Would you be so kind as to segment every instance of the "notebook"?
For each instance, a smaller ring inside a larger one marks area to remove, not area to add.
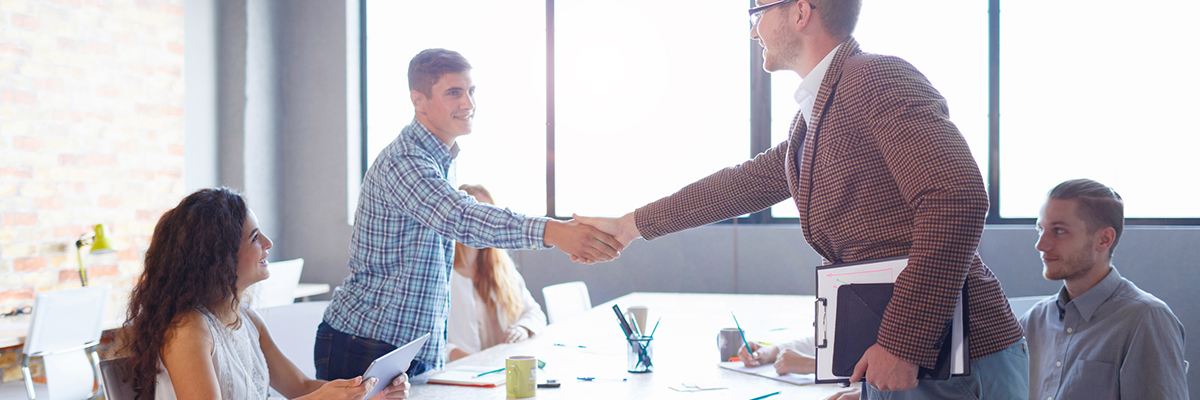
[[[891,258],[821,266],[817,268],[817,291],[815,328],[816,358],[816,383],[846,383],[862,354],[875,343],[884,312],[890,299],[894,283],[907,266],[907,257]],[[967,294],[964,287],[955,306],[952,319],[946,321],[942,345],[939,349],[938,362],[933,368],[920,368],[917,379],[946,379],[952,376],[970,375],[968,350],[969,346],[968,317],[965,308]]]
[[[458,367],[455,368],[436,372],[429,376],[428,383],[464,386],[483,387],[496,387],[505,384],[506,375],[503,371],[486,374],[482,376],[476,376],[479,374],[495,370],[487,367]]]
[[[743,362],[737,361],[733,362],[719,362],[718,366],[725,369],[748,374],[797,385],[806,385],[815,383],[815,374],[789,374],[781,376],[777,373],[772,363],[765,363],[756,367],[746,367]]]

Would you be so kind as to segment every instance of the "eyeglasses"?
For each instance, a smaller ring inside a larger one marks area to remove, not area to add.
[[[757,26],[766,10],[774,6],[799,0],[781,0],[775,2],[755,7],[748,10],[752,29]],[[816,9],[816,7],[809,2],[810,9]]]

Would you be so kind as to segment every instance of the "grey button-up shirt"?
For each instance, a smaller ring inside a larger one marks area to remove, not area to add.
[[[1107,276],[1091,289],[1069,302],[1065,285],[1059,293],[1040,302],[1019,319],[1026,331],[1030,360],[1030,400],[1076,399],[1091,400],[1122,399],[1188,399],[1189,395],[1184,368],[1184,329],[1167,304],[1122,277],[1113,267]]]

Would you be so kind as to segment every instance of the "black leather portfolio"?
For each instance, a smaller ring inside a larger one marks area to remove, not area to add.
[[[852,376],[855,367],[867,349],[876,343],[884,313],[892,296],[894,283],[865,283],[841,285],[837,290],[837,316],[833,354],[832,371],[836,376]],[[947,320],[936,366],[932,369],[920,368],[917,378],[944,380],[951,376],[950,361],[950,339],[952,320]]]

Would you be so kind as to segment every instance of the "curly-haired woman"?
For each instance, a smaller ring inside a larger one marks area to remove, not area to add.
[[[128,374],[139,399],[266,399],[269,386],[289,398],[324,399],[361,399],[377,382],[358,378],[328,382],[307,378],[276,346],[260,316],[241,302],[243,291],[252,284],[268,277],[266,258],[273,242],[259,229],[256,217],[239,194],[225,188],[198,190],[162,216],[155,228],[144,262],[145,269],[132,292],[123,340],[123,353],[128,356]],[[380,396],[392,399],[404,399],[408,393],[407,376],[401,375]]]

